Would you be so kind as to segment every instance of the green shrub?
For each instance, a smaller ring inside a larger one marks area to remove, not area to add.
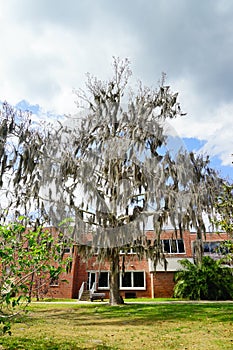
[[[182,298],[186,298],[192,300],[226,300],[233,299],[233,271],[228,267],[224,267],[221,260],[214,260],[207,256],[203,258],[202,263],[198,264],[195,264],[186,259],[181,260],[180,263],[184,270],[177,271],[175,275],[175,280],[176,284],[174,288],[174,297]]]
[[[53,278],[58,278],[70,261],[69,257],[63,259],[64,244],[61,236],[53,237],[52,233],[40,226],[35,229],[28,229],[21,222],[25,218],[20,216],[19,221],[4,225],[0,225],[0,334],[10,333],[10,325],[13,318],[18,316],[22,311],[26,310],[27,305],[31,302],[31,298],[35,296],[39,297],[39,292],[47,291],[47,287]]]

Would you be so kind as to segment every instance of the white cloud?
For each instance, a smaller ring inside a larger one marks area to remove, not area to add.
[[[14,1],[15,8],[5,5],[5,11],[6,15],[1,18],[0,30],[2,34],[1,41],[1,50],[4,54],[0,64],[0,74],[2,78],[0,82],[0,98],[13,103],[25,99],[33,103],[37,103],[50,110],[54,110],[60,113],[67,113],[75,111],[74,97],[71,90],[82,85],[85,78],[85,73],[89,71],[94,74],[100,75],[105,79],[110,71],[110,64],[113,55],[124,57],[137,53],[137,45],[132,35],[125,33],[121,26],[112,27],[110,22],[103,25],[95,17],[84,32],[77,26],[73,27],[65,26],[63,22],[45,20],[42,13],[37,14],[42,17],[38,24],[36,12],[30,20],[23,12],[22,4],[30,6],[27,1],[22,1],[20,13],[16,13],[19,5]],[[108,35],[103,35],[106,25],[109,25]],[[30,17],[30,10],[25,12]],[[117,28],[118,35],[114,36]],[[81,19],[78,15],[77,22]],[[11,15],[9,10],[13,10]]]
[[[203,147],[201,151],[212,156],[218,156],[222,161],[222,165],[232,165],[233,141],[232,123],[233,113],[233,103],[231,104],[226,104],[218,107],[215,112],[213,116],[214,119],[218,120],[218,127],[207,140],[207,143]]]
[[[218,156],[221,160],[223,165],[232,165],[233,141],[232,121],[233,113],[233,103],[228,103],[216,100],[215,102],[211,103],[206,102],[204,94],[200,96],[196,88],[192,83],[192,79],[182,79],[177,81],[172,84],[173,88],[175,86],[179,92],[179,98],[183,111],[187,112],[187,116],[178,118],[172,121],[171,123],[181,137],[195,138],[200,140],[207,141],[200,151],[200,152],[212,156]]]
[[[188,113],[187,117],[177,119],[172,124],[180,136],[192,137],[207,141],[203,150],[220,156],[224,164],[231,164],[230,154],[233,153],[231,123],[232,118],[233,34],[232,20],[233,16],[233,4],[225,0],[206,0],[198,3],[181,0],[169,2],[162,0],[143,2],[139,0],[115,1],[100,0],[96,2],[88,0],[33,1],[27,0],[9,0],[0,2],[0,29],[1,49],[0,72],[0,100],[7,100],[14,105],[21,100],[26,100],[31,104],[39,104],[42,109],[61,114],[75,112],[76,108],[74,103],[75,97],[72,93],[73,88],[83,87],[86,72],[90,72],[105,80],[111,73],[112,56],[129,57],[135,75],[148,85],[157,83],[162,71],[167,72],[172,89],[180,92],[180,98],[184,111]]]

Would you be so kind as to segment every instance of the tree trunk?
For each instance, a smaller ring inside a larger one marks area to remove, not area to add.
[[[113,251],[113,252],[110,258],[110,305],[119,305],[124,303],[124,302],[121,296],[120,297],[119,284],[119,256],[118,249],[117,251]]]
[[[196,265],[198,265],[202,263],[203,253],[203,243],[202,239],[198,239],[196,240],[195,251],[195,261]]]
[[[31,276],[30,286],[28,295],[30,300],[31,300],[32,296],[32,292],[34,279],[35,275],[34,277],[35,273],[33,272]]]
[[[198,265],[202,263],[203,255],[203,241],[201,235],[201,233],[197,232],[197,238],[195,244],[195,261],[196,265]]]

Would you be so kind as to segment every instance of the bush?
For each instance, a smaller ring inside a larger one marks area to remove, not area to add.
[[[10,324],[13,318],[23,311],[31,301],[32,296],[39,296],[39,291],[46,289],[52,279],[57,278],[65,269],[70,260],[67,258],[63,259],[64,243],[59,235],[55,238],[49,230],[44,230],[42,226],[35,229],[27,229],[26,226],[19,222],[15,222],[7,225],[0,225],[0,333],[10,333]]]
[[[176,284],[174,288],[174,297],[183,298],[187,298],[191,300],[226,300],[233,299],[233,271],[228,267],[223,266],[221,259],[217,261],[207,256],[203,258],[202,263],[198,264],[191,263],[189,260],[185,259],[181,260],[180,263],[184,269],[176,272],[175,276],[175,280]]]

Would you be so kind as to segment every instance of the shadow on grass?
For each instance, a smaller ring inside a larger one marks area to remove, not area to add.
[[[176,347],[169,347],[169,343],[166,349],[175,348],[179,349],[178,345],[182,330],[191,334],[193,330],[198,332],[207,328],[207,336],[208,334],[208,324],[213,323],[213,332],[219,332],[225,329],[229,332],[232,326],[233,318],[233,304],[228,303],[188,304],[128,304],[120,306],[110,306],[106,304],[97,303],[92,305],[41,305],[32,306],[30,313],[17,320],[23,325],[17,326],[11,337],[7,336],[0,340],[0,349],[17,350],[54,350],[58,349],[67,350],[82,350],[86,349],[99,350],[114,350],[119,349],[120,340],[116,340],[113,345],[109,336],[117,330],[116,334],[120,334],[130,340],[131,335],[139,337],[140,342],[140,332],[147,334],[147,332],[159,332],[163,329],[163,336],[168,334],[167,342],[172,336]],[[221,348],[231,348],[221,346],[232,341],[229,333],[228,339],[220,340]],[[17,333],[17,329],[24,328],[31,329],[28,333],[26,329]],[[138,329],[143,326],[150,326],[143,330]],[[218,324],[222,326],[218,330]],[[154,345],[153,340],[149,343]],[[209,349],[214,347],[206,347]]]
[[[63,341],[61,342],[57,342],[52,339],[50,340],[46,340],[42,338],[35,339],[31,338],[16,338],[18,337],[10,338],[9,337],[0,340],[0,349],[17,350],[62,350],[86,350],[87,347],[83,347],[77,346],[74,341],[67,342]],[[88,348],[90,350],[92,349],[95,350],[113,350],[117,348],[109,346],[102,344],[91,347],[89,347]]]
[[[57,318],[65,320],[69,320],[77,325],[81,325],[85,324],[86,326],[103,325],[121,325],[125,323],[136,326],[142,324],[150,324],[155,322],[170,321],[180,321],[184,320],[196,322],[208,319],[212,322],[233,322],[233,304],[216,304],[184,304],[144,305],[140,304],[116,306],[102,305],[101,304],[84,306],[70,307],[67,309],[59,309],[59,307],[40,310],[33,312],[33,317],[29,317],[31,321],[38,319],[44,318],[52,320]]]

